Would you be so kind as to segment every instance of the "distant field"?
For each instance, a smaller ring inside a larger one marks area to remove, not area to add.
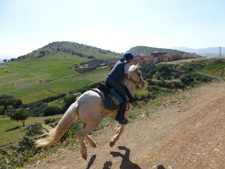
[[[83,73],[79,73],[72,69],[67,68],[75,64],[79,64],[87,60],[86,58],[82,58],[77,56],[73,56],[67,55],[63,56],[59,55],[40,59],[33,58],[14,62],[9,62],[6,64],[0,64],[0,95],[5,94],[9,95],[13,95],[15,98],[22,99],[23,103],[27,103],[42,99],[51,96],[63,93],[82,88],[83,86],[98,82],[104,80],[109,72],[109,68],[104,68],[89,72]]]

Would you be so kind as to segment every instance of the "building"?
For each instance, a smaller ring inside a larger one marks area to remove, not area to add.
[[[169,54],[165,52],[155,52],[147,55],[143,55],[137,54],[139,55],[134,56],[134,64],[144,65],[147,64],[163,62],[167,62],[176,60],[183,59],[195,58],[196,56],[196,54],[194,53],[190,53],[178,52],[173,54]],[[108,62],[108,66],[109,66],[111,70],[115,64],[119,59],[116,60]]]
[[[81,73],[87,72],[90,71],[98,69],[97,68],[97,66],[90,66],[87,64],[81,67],[76,68],[75,70]]]

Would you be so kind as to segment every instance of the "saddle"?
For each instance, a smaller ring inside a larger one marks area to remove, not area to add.
[[[120,103],[124,102],[123,101],[123,98],[116,92],[115,88],[110,88],[104,84],[103,83],[99,83],[98,87],[96,87],[104,93],[104,106],[106,109],[113,110],[119,110]],[[126,86],[125,89],[125,90],[129,99],[129,102],[133,102],[133,98],[128,89],[127,88]]]

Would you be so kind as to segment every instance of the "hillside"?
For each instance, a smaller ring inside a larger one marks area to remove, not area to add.
[[[99,67],[101,65],[111,59],[114,58],[122,57],[122,54],[117,53],[102,49],[86,45],[73,42],[53,42],[43,47],[15,59],[14,58],[5,63],[0,63],[0,95],[6,94],[14,96],[15,98],[22,99],[23,103],[29,103],[49,97],[69,92],[100,81],[103,81],[109,72],[109,68]],[[134,53],[134,55],[139,54],[148,54],[156,51],[161,52],[173,53],[179,51],[173,50],[140,46],[136,46],[127,51]],[[79,66],[87,64],[98,66],[98,69],[90,72],[80,73],[76,71]]]
[[[37,57],[39,58],[50,55],[55,55],[59,54],[64,55],[68,54],[71,55],[82,57],[90,59],[96,58],[97,59],[105,59],[110,58],[114,57],[112,56],[117,57],[121,55],[119,53],[111,52],[111,51],[86,45],[73,42],[68,42],[64,41],[66,42],[54,42],[47,45],[24,56],[18,57],[20,58],[33,57]]]
[[[76,67],[83,63],[92,61],[101,60],[105,60],[113,58],[121,57],[121,54],[116,53],[106,50],[72,42],[54,42],[49,44],[26,55],[18,57],[17,59],[12,59],[5,63],[0,63],[0,95],[6,94],[8,95],[12,95],[23,100],[24,103],[28,103],[48,97],[75,90],[83,87],[84,86],[104,80],[108,72],[110,71],[109,68],[99,67],[98,69],[91,72],[84,73],[80,73],[75,70]]]
[[[147,81],[146,86],[142,89],[136,89],[135,101],[129,115],[129,122],[135,121],[143,117],[148,120],[154,119],[155,115],[158,117],[158,113],[165,108],[165,110],[166,120],[174,115],[175,120],[171,119],[173,123],[179,115],[183,118],[187,118],[182,116],[183,112],[187,115],[192,114],[189,111],[185,113],[186,109],[181,110],[180,106],[187,106],[187,108],[193,107],[197,107],[197,113],[199,109],[198,105],[188,105],[189,101],[187,101],[187,94],[192,87],[198,87],[193,89],[192,90],[195,95],[199,88],[207,83],[224,80],[224,72],[225,62],[224,58],[218,59],[208,59],[206,58],[202,59],[198,58],[197,60],[193,59],[181,61],[174,61],[169,64],[164,63],[155,65],[153,64],[144,65],[141,69],[143,78]],[[3,157],[1,163],[5,166],[22,166],[25,162],[36,154],[34,151],[32,141],[36,137],[33,132],[37,131],[42,132],[41,127],[34,125],[29,126],[25,129],[16,127],[16,123],[9,123],[9,119],[2,118],[1,121],[2,128],[0,135],[4,136],[5,140],[12,140],[18,139],[18,133],[22,136],[26,130],[25,136],[19,142],[19,146],[31,146],[22,150],[17,146],[13,146],[7,147],[8,142],[3,150],[7,150],[10,155],[10,161],[8,161]],[[47,154],[53,154],[53,157],[47,158],[48,162],[47,163],[55,159],[55,155],[58,157],[64,148],[70,146],[64,150],[66,154],[79,150],[79,147],[75,138],[78,131],[82,126],[82,123],[78,120],[71,126],[58,143],[51,147],[44,149],[42,149],[41,158]],[[109,126],[117,126],[113,118],[103,118],[103,121],[91,135],[96,138],[97,133],[101,133],[105,130],[110,132],[112,134],[114,127],[109,131]],[[44,115],[53,115],[54,110],[52,108],[49,114],[43,109],[51,107],[39,104],[33,104],[29,110],[34,110],[35,115],[43,114],[44,110]],[[136,127],[138,131],[131,129],[130,132],[135,131],[135,133],[140,133],[147,132],[143,125],[140,130]],[[43,123],[55,126],[48,123],[54,123],[59,120],[47,119],[47,116]],[[15,154],[11,154],[7,148],[10,148],[21,154],[20,158]],[[105,143],[108,141],[104,141],[104,145],[101,154],[107,156],[103,150],[107,149]],[[166,109],[168,107],[176,108],[176,105],[178,110],[174,112],[170,112],[170,109]],[[90,166],[97,155],[93,155],[90,160],[90,164],[84,164]],[[142,148],[138,145],[133,148],[136,154],[138,154],[138,149]],[[64,102],[58,110],[65,112],[64,108],[65,103]],[[214,97],[216,96],[211,95],[217,93],[213,90],[208,98],[210,101],[210,96]],[[131,151],[126,147],[121,149],[121,147],[118,149],[122,150]],[[162,133],[166,133],[167,126],[165,126]],[[223,93],[224,91],[218,87],[219,93]],[[79,153],[76,153],[78,160],[82,161],[79,157]],[[168,124],[168,120],[161,123],[162,124]],[[208,94],[213,89],[209,89],[206,93]],[[128,159],[128,163],[122,162],[123,164],[130,165]],[[196,98],[191,94],[189,98]],[[126,143],[125,145],[129,145],[129,139]],[[224,84],[224,81],[220,86],[221,88]],[[159,132],[156,130],[152,130],[152,132]],[[17,134],[10,136],[13,132]],[[102,135],[101,142],[105,135]],[[119,147],[124,145],[122,144],[119,143]],[[67,151],[68,148],[74,151]],[[40,160],[37,163],[39,168]],[[180,120],[176,122],[180,125]],[[156,128],[161,128],[160,124]],[[30,140],[32,144],[27,144]],[[147,145],[145,141],[142,145]],[[203,101],[199,100],[200,105]],[[189,122],[189,120],[184,120],[185,122]],[[210,105],[208,101],[206,105]],[[129,132],[129,128],[125,131]],[[141,138],[140,134],[137,138]],[[100,153],[100,149],[96,151]],[[94,168],[102,168],[98,166]],[[71,100],[72,101],[69,105],[75,101]],[[36,120],[33,117],[33,122]],[[147,125],[147,122],[142,123]],[[136,126],[141,126],[141,123]],[[101,129],[106,127],[106,129],[102,130]],[[12,160],[17,160],[16,163]],[[216,103],[220,101],[219,98]],[[91,152],[90,147],[88,151]],[[216,105],[217,107],[222,105]],[[206,108],[210,110],[210,107]],[[149,127],[152,124],[148,124]],[[131,140],[134,138],[128,138]],[[131,143],[135,143],[132,140]],[[151,113],[158,112],[155,114]],[[45,162],[42,164],[46,165]],[[146,137],[144,137],[147,142]],[[155,140],[150,140],[151,142]]]
[[[181,51],[170,49],[158,48],[143,46],[135,46],[137,47],[133,47],[127,51],[133,53],[134,55],[138,54],[142,54],[144,55],[156,52],[161,52],[174,53],[179,52]]]
[[[62,168],[69,169],[75,168],[77,169],[94,168],[110,168],[114,169],[121,168],[150,169],[148,168],[163,169],[179,169],[183,168],[194,169],[214,169],[225,168],[224,157],[225,131],[224,122],[225,118],[224,113],[225,90],[224,83],[216,83],[199,87],[176,95],[172,97],[167,97],[162,105],[157,109],[141,108],[142,116],[133,123],[127,125],[123,134],[117,144],[111,149],[109,143],[111,138],[116,132],[117,125],[105,129],[93,138],[98,143],[96,148],[88,146],[88,152],[89,156],[86,162],[81,156],[79,150],[75,150],[70,148],[61,148],[58,152],[53,152],[45,158],[38,160],[35,164],[24,167],[33,169],[52,168],[58,169]],[[146,111],[154,112],[148,116],[144,116]]]

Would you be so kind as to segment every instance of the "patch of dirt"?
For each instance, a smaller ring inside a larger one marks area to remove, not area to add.
[[[80,152],[67,149],[63,149],[61,153],[50,154],[47,158],[25,168],[40,169],[48,168],[51,169],[112,169],[164,169],[221,169],[225,168],[225,82],[215,83],[195,88],[184,92],[174,96],[174,100],[179,100],[173,103],[164,104],[151,115],[142,117],[127,125],[123,134],[120,139],[113,148],[108,147],[112,136],[116,133],[116,125],[103,130],[95,139],[97,143],[97,147],[93,148],[88,145],[88,158],[86,161],[81,157]]]

